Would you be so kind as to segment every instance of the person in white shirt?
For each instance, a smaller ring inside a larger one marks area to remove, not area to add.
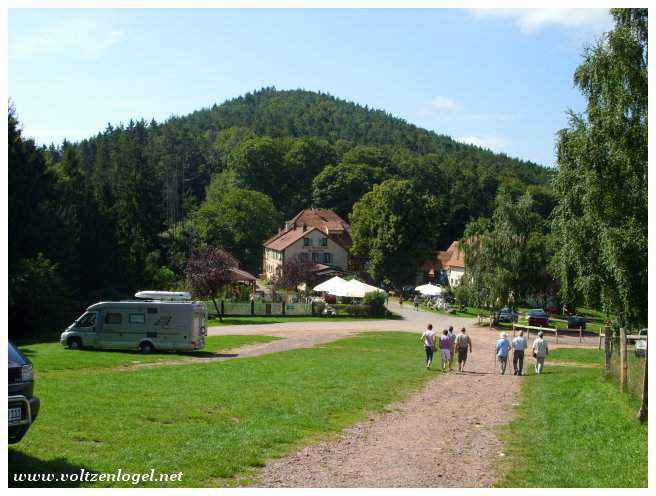
[[[545,358],[549,352],[547,342],[543,338],[543,333],[541,330],[538,334],[538,338],[534,341],[532,346],[533,354],[536,360],[535,371],[538,375],[542,372],[544,365]]]
[[[436,333],[433,329],[432,324],[428,324],[426,331],[421,335],[420,340],[424,344],[426,356],[426,368],[430,369],[432,363],[435,344]]]
[[[526,339],[523,335],[523,331],[519,330],[519,335],[515,337],[512,341],[513,357],[513,363],[514,375],[522,376],[523,374],[524,353],[528,345]]]

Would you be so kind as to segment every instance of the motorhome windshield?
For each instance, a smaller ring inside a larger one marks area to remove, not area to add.
[[[96,317],[94,313],[85,313],[75,321],[75,325],[82,327],[86,327],[94,325]]]

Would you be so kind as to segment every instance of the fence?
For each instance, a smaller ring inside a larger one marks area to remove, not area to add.
[[[617,383],[621,391],[641,400],[641,405],[638,417],[642,420],[646,419],[647,411],[647,346],[638,346],[637,350],[635,345],[642,341],[646,344],[647,336],[627,334],[623,328],[619,333],[614,333],[606,327],[603,334],[604,350],[604,361],[605,373]]]
[[[219,308],[219,312],[224,316],[283,316],[287,315],[302,316],[313,314],[312,304],[298,303],[289,303],[285,304],[281,303],[251,302],[234,302],[222,300],[217,302]],[[213,302],[205,302],[209,315],[216,315],[217,311]]]

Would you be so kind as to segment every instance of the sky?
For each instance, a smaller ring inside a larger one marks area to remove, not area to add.
[[[259,10],[9,9],[9,92],[25,134],[42,144],[81,140],[113,125],[141,118],[162,121],[173,115],[183,115],[267,86],[326,92],[343,99],[384,110],[411,123],[466,142],[548,166],[555,164],[555,133],[567,125],[567,109],[583,111],[586,103],[571,81],[585,48],[613,26],[609,13],[600,9],[471,10],[467,9],[404,10],[346,9]]]

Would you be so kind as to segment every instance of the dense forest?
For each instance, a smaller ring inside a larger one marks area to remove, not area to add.
[[[412,125],[388,114],[323,94],[299,90],[287,91],[267,88],[163,123],[139,121],[108,127],[99,134],[79,142],[39,148],[20,131],[20,109],[9,108],[9,231],[10,333],[46,332],[70,317],[70,313],[98,299],[128,296],[138,289],[173,287],[181,283],[186,261],[192,250],[204,245],[221,246],[237,258],[243,268],[259,274],[262,242],[301,209],[312,206],[330,208],[349,220],[355,204],[377,185],[396,180],[408,195],[429,199],[432,210],[405,231],[410,238],[421,236],[423,249],[413,255],[418,258],[461,238],[469,221],[492,215],[499,187],[514,198],[528,193],[544,219],[555,206],[550,184],[554,172],[538,165],[462,143]]]

